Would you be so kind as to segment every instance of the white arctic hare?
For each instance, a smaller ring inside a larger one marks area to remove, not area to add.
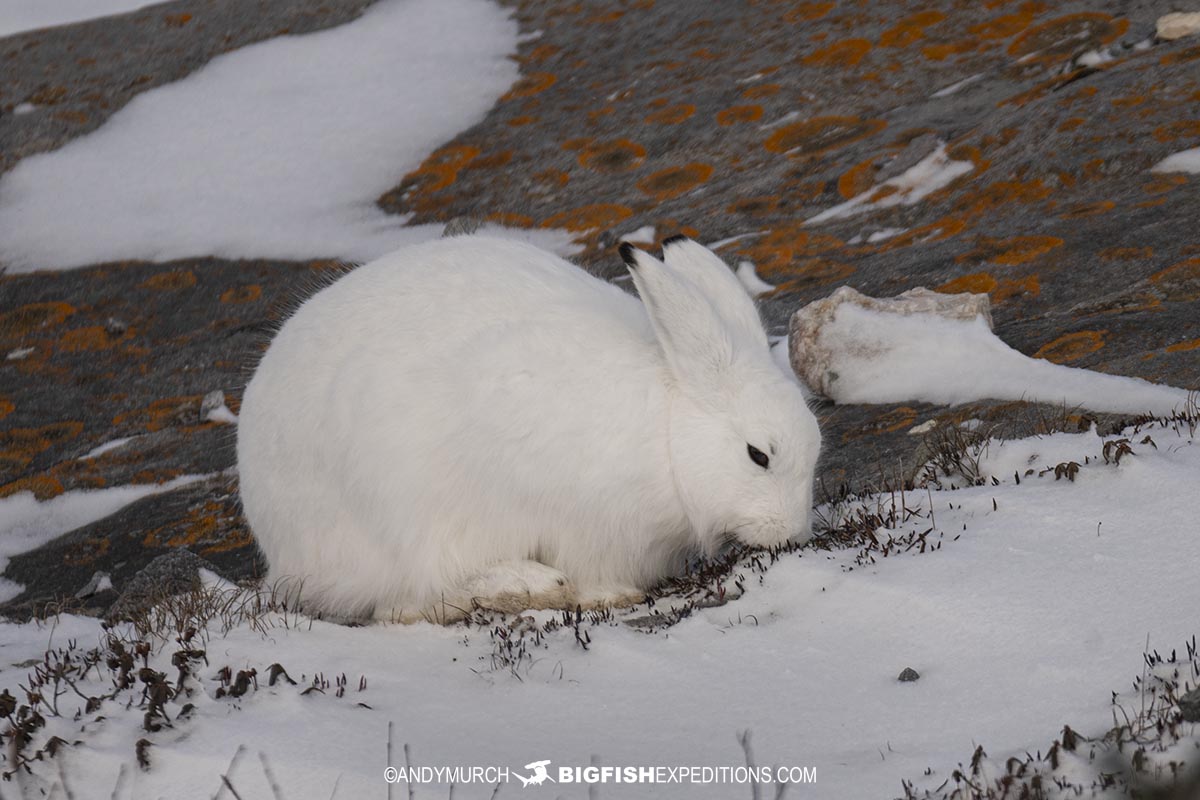
[[[237,436],[243,509],[275,578],[302,578],[305,608],[343,618],[453,620],[476,605],[503,610],[612,604],[634,600],[697,552],[714,552],[728,540],[767,546],[809,537],[812,486],[820,442],[818,425],[796,382],[773,361],[755,305],[720,258],[693,241],[677,237],[664,244],[664,262],[624,244],[622,251],[642,301],[527,243],[468,235],[408,247],[351,272],[306,301],[278,332],[245,391]]]

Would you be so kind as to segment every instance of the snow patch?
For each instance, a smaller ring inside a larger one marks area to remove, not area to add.
[[[656,227],[651,225],[649,226],[644,226],[632,232],[619,237],[619,241],[626,241],[638,244],[653,244],[656,240]]]
[[[832,319],[821,327],[816,337],[831,376],[827,394],[838,403],[890,403],[919,401],[940,404],[955,404],[987,399],[1034,401],[1111,412],[1168,414],[1188,403],[1188,391],[1137,379],[1073,368],[1026,356],[1000,340],[980,316],[968,320],[950,319],[930,314],[902,314],[879,311],[848,303],[838,306]]]
[[[1152,167],[1150,171],[1160,173],[1183,173],[1200,174],[1200,146],[1172,154]]]
[[[957,178],[974,170],[973,162],[952,160],[946,153],[946,147],[943,142],[936,150],[903,173],[843,203],[828,209],[806,220],[806,224],[813,224],[852,216],[869,211],[903,205],[913,205],[932,193],[948,185]],[[890,194],[884,191],[890,189]]]
[[[0,259],[12,272],[126,259],[168,260],[198,255],[292,259],[328,257],[364,262],[406,244],[440,236],[442,225],[405,226],[406,217],[385,214],[374,202],[420,164],[430,151],[479,120],[518,76],[518,67],[509,57],[516,49],[517,25],[508,12],[485,0],[385,0],[344,26],[301,36],[282,36],[220,56],[184,79],[140,94],[96,131],[53,152],[27,157],[0,179]]]
[[[114,439],[104,443],[94,448],[78,458],[78,460],[86,460],[98,457],[106,453],[119,448],[138,437],[133,436]]]

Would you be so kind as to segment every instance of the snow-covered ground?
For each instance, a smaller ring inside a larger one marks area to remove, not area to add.
[[[1168,653],[1196,634],[1200,589],[1193,490],[1200,482],[1200,449],[1187,425],[1151,424],[1105,440],[1093,433],[1054,435],[975,448],[982,485],[918,491],[849,501],[821,510],[836,523],[864,510],[909,509],[875,547],[803,548],[757,570],[744,561],[724,582],[732,595],[739,580],[746,593],[724,605],[698,610],[675,625],[646,633],[622,622],[645,613],[644,608],[595,624],[570,625],[523,639],[528,657],[496,661],[506,650],[485,627],[391,626],[343,627],[289,615],[264,632],[244,622],[225,635],[214,629],[185,692],[165,704],[170,725],[148,733],[138,687],[75,720],[85,701],[68,689],[29,753],[55,734],[71,742],[54,761],[34,762],[30,788],[62,781],[120,797],[211,798],[225,773],[242,797],[270,797],[269,772],[285,798],[384,796],[390,723],[394,765],[405,765],[404,744],[414,767],[495,766],[512,770],[499,796],[525,795],[515,776],[535,760],[549,759],[552,778],[563,765],[738,767],[745,762],[736,734],[749,728],[757,765],[815,769],[815,785],[795,787],[793,796],[855,800],[900,796],[902,779],[933,788],[982,744],[993,763],[1047,748],[1066,724],[1084,736],[1100,736],[1113,724],[1113,692],[1134,708],[1145,647]],[[95,620],[64,616],[55,625],[0,625],[0,684],[24,702],[19,687],[47,645],[93,647],[102,633]],[[750,797],[750,786],[724,784],[604,785],[598,797]],[[255,668],[259,684],[240,697],[218,696],[220,669],[229,666],[232,675]],[[562,784],[530,790],[530,796],[588,798],[586,787]],[[103,666],[77,684],[85,696],[112,689]],[[172,642],[150,660],[173,685]],[[491,783],[455,787],[456,798],[492,797]],[[277,662],[298,684],[268,686],[269,667]],[[415,785],[416,798],[446,797],[449,786]],[[148,770],[136,767],[135,745],[147,741]],[[528,616],[531,629],[557,615],[539,611]],[[915,683],[896,680],[906,666],[921,674]],[[303,693],[320,674],[324,692]],[[1056,465],[1078,463],[1072,480]],[[663,597],[659,612],[678,601]]]
[[[54,151],[25,159],[0,180],[0,262],[11,271],[74,266],[120,259],[168,260],[191,256],[371,259],[405,244],[440,236],[442,225],[405,226],[406,218],[386,214],[374,203],[440,145],[479,120],[517,78],[517,25],[508,12],[489,0],[383,0],[350,24],[312,34],[278,37],[220,56],[186,78],[139,95],[97,130]],[[515,232],[559,252],[571,250],[569,236],[556,230]]]
[[[0,4],[0,38],[25,31],[67,24],[84,20],[123,13],[154,4],[141,0],[8,0]]]

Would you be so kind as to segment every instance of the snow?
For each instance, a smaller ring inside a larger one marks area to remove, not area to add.
[[[619,241],[626,241],[639,244],[653,244],[656,240],[656,230],[655,226],[644,226],[632,232],[619,237]]]
[[[921,401],[939,404],[957,404],[983,399],[1024,400],[1113,412],[1167,414],[1186,405],[1187,391],[1138,379],[1073,368],[1029,357],[1009,347],[993,333],[983,319],[957,320],[925,314],[907,315],[877,311],[849,303],[838,306],[833,319],[819,330],[818,343],[831,352],[829,369],[838,376],[829,389],[830,398],[839,403],[887,403]]]
[[[1200,174],[1200,146],[1172,154],[1151,168],[1151,172],[1166,173],[1178,172],[1196,174]]]
[[[775,286],[761,279],[758,275],[754,264],[749,261],[741,261],[736,270],[736,275],[750,295],[755,298],[774,290]]]
[[[101,519],[142,498],[181,487],[209,477],[205,475],[187,475],[159,484],[128,485],[97,490],[77,490],[66,492],[47,501],[39,502],[31,492],[20,492],[0,499],[0,575],[4,572],[11,558],[39,547],[70,531]],[[0,578],[0,602],[5,602],[20,594],[24,587],[5,578]]]
[[[867,243],[874,243],[887,240],[906,232],[908,228],[884,228],[868,235],[866,239]]]
[[[932,193],[948,185],[955,179],[972,171],[975,165],[968,161],[957,161],[948,157],[944,143],[926,157],[903,173],[843,203],[828,209],[806,220],[808,225],[852,216],[869,211],[903,205],[913,205]]]
[[[948,96],[956,93],[961,89],[983,77],[985,73],[976,73],[934,92],[930,97],[937,98]]]
[[[720,607],[702,609],[667,630],[648,634],[619,623],[582,626],[592,641],[584,651],[570,627],[550,632],[515,671],[494,666],[488,629],[431,625],[343,627],[290,614],[263,634],[246,623],[212,636],[191,695],[168,704],[173,726],[150,734],[142,728],[144,708],[117,702],[72,721],[79,699],[66,695],[64,714],[39,735],[83,740],[60,754],[66,780],[106,793],[124,779],[123,797],[211,798],[226,773],[241,797],[271,796],[268,768],[287,797],[382,796],[391,723],[394,765],[422,767],[497,766],[512,770],[510,796],[526,763],[549,758],[551,777],[564,765],[735,766],[744,763],[736,733],[751,729],[756,764],[816,768],[815,796],[830,800],[899,796],[903,779],[939,783],[981,743],[994,761],[1046,748],[1066,723],[1086,737],[1101,734],[1112,724],[1112,691],[1125,692],[1141,671],[1144,646],[1170,651],[1196,632],[1194,618],[1176,611],[1200,606],[1193,491],[1200,478],[1200,451],[1185,428],[1155,427],[1127,433],[1137,451],[1116,465],[1102,463],[1103,440],[1093,433],[1008,442],[983,459],[1001,484],[866,498],[865,506],[903,504],[922,513],[893,534],[932,527],[939,549],[856,561],[854,550],[800,550],[747,577],[745,595]],[[96,620],[63,615],[53,627],[0,623],[0,686],[16,691],[28,672],[20,664],[72,638],[87,647],[101,636]],[[745,785],[605,785],[601,798],[750,796]],[[239,699],[215,697],[217,671],[257,668],[259,687]],[[1073,482],[1049,474],[1013,481],[1009,467],[1064,458],[1083,464]],[[317,674],[346,677],[347,692],[301,693]],[[44,789],[60,777],[54,759],[32,764],[37,775],[17,779]],[[299,685],[266,685],[267,666],[279,662]],[[462,799],[492,797],[493,785],[463,784],[453,794]],[[134,742],[151,740],[149,771],[134,767]],[[558,784],[548,796],[588,798],[587,786]],[[173,681],[169,645],[151,659]],[[444,786],[416,786],[417,797],[447,796]],[[916,683],[895,680],[905,666],[921,673]],[[82,689],[112,687],[93,672]],[[174,717],[184,701],[196,707],[187,720]],[[1158,447],[1137,443],[1148,434]],[[536,611],[538,623],[556,615]]]
[[[144,0],[10,0],[0,4],[0,37],[6,37],[20,32],[62,25],[95,18],[119,14],[152,5]]]
[[[726,246],[746,239],[763,235],[769,231],[758,231],[733,236],[714,241],[704,245],[711,250],[716,250]]]
[[[220,56],[186,78],[139,95],[94,132],[49,153],[28,157],[0,179],[0,259],[11,272],[128,259],[167,260],[197,255],[297,259],[332,257],[363,262],[405,244],[441,235],[442,225],[404,226],[405,218],[386,214],[374,203],[436,148],[479,120],[516,78],[517,25],[508,12],[485,0],[384,0],[347,25],[302,36],[281,36]]]
[[[23,347],[21,348],[17,348],[7,353],[5,359],[9,361],[22,360],[37,350],[33,347]]]
[[[135,435],[130,437],[120,437],[101,444],[79,457],[78,461],[96,458],[106,453],[119,448],[136,438]]]

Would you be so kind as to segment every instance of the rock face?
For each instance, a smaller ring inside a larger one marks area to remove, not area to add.
[[[776,287],[761,304],[772,333],[783,333],[792,312],[844,285],[878,298],[917,288],[988,295],[996,334],[1022,353],[1055,362],[1193,387],[1200,385],[1200,176],[1150,171],[1168,155],[1200,145],[1200,44],[1195,37],[1156,38],[1158,19],[1177,9],[1171,0],[1127,4],[1059,3],[844,3],[542,2],[507,0],[524,35],[517,55],[523,75],[482,122],[441,147],[377,201],[383,209],[423,223],[464,219],[569,229],[579,238],[582,264],[604,278],[622,275],[616,237],[649,225],[660,239],[681,232],[711,243],[732,263],[753,261],[761,278]],[[165,481],[183,474],[218,474],[234,466],[232,425],[200,418],[203,396],[220,388],[232,417],[250,368],[274,326],[308,292],[344,269],[339,263],[191,259],[169,263],[115,262],[66,272],[0,276],[0,498],[28,490],[44,501],[74,489]],[[28,155],[53,149],[95,128],[138,93],[185,76],[222,51],[275,35],[327,28],[362,13],[362,0],[324,2],[208,0],[159,4],[127,15],[0,39],[0,174]],[[8,612],[77,593],[96,571],[107,571],[118,589],[153,558],[185,545],[231,578],[263,572],[228,479],[214,479],[155,496],[11,561],[5,575],[27,587]],[[866,487],[898,463],[911,463],[919,438],[906,433],[918,423],[1021,418],[1019,404],[983,403],[957,408],[903,403],[821,408],[827,448],[819,477],[827,489]],[[926,175],[941,147],[957,174]],[[122,447],[82,459],[99,444],[135,436]],[[857,197],[852,213],[810,220]],[[38,113],[12,114],[21,103],[34,103]],[[945,185],[903,183],[941,176]]]

